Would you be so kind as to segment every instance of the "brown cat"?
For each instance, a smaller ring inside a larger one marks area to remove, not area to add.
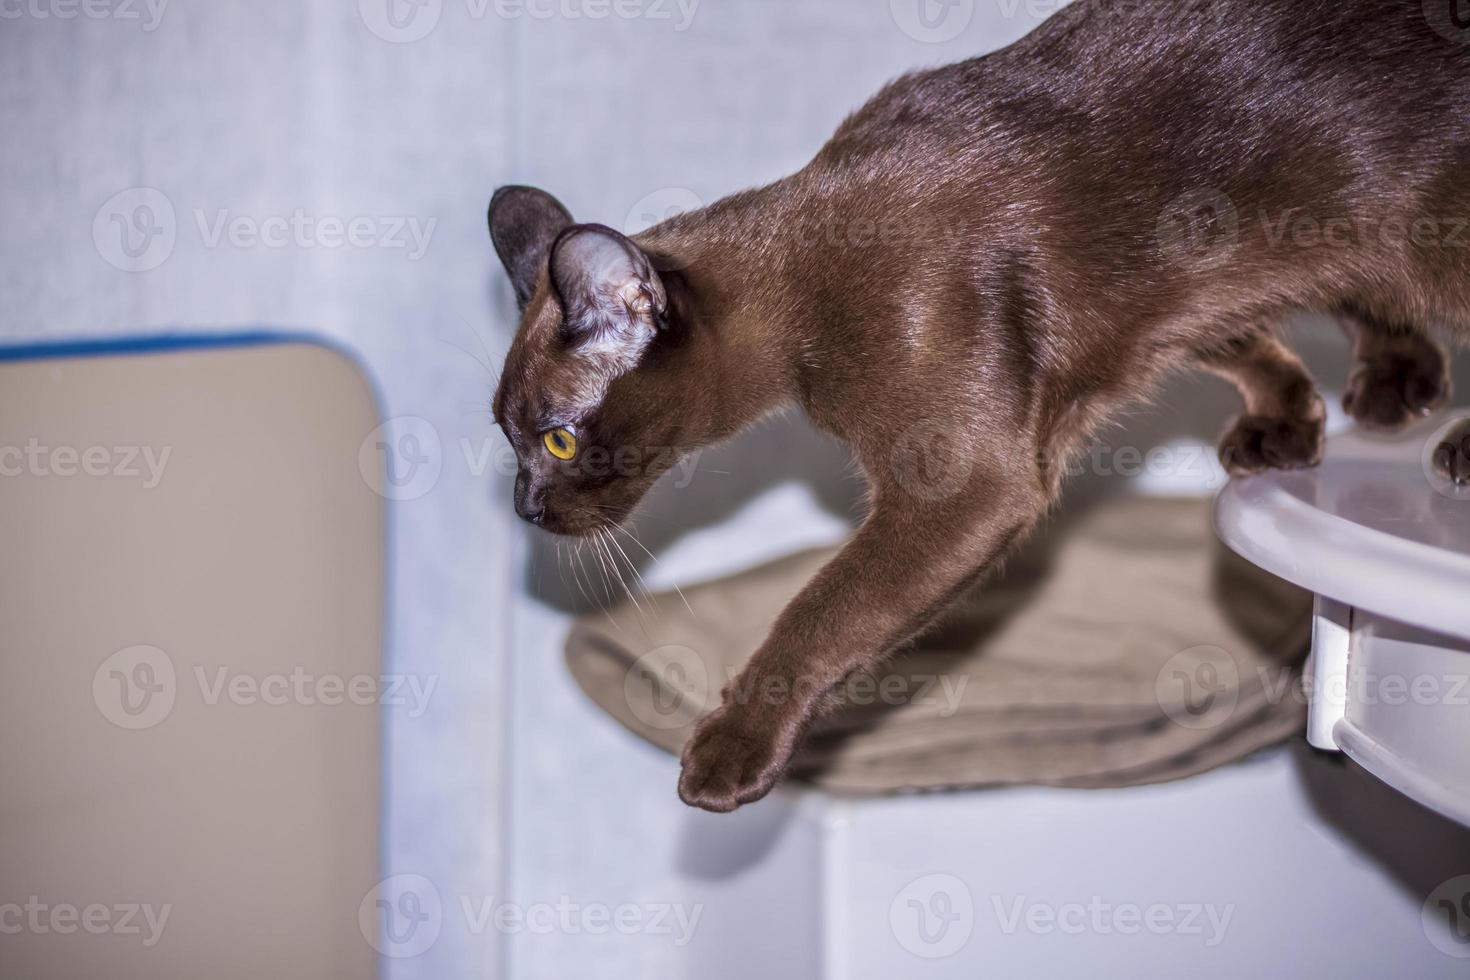
[[[517,454],[516,512],[551,532],[580,536],[625,517],[674,457],[725,438],[791,403],[849,446],[871,482],[871,513],[844,549],[781,614],[769,637],[685,748],[678,792],[688,804],[723,812],[767,794],[833,685],[908,640],[1037,523],[1057,495],[1069,454],[1118,405],[1144,398],[1167,370],[1197,365],[1237,384],[1246,408],[1222,439],[1221,457],[1235,475],[1319,461],[1325,410],[1309,375],[1276,335],[1283,314],[1302,307],[1337,313],[1354,333],[1358,361],[1344,403],[1360,424],[1393,429],[1448,397],[1447,355],[1423,328],[1434,321],[1470,337],[1470,29],[1452,0],[1078,0],[1014,46],[982,58],[897,79],[848,120],[800,173],[670,220],[631,240],[606,226],[577,224],[551,196],[525,187],[500,188],[490,204],[491,233],[524,313],[493,406]]]

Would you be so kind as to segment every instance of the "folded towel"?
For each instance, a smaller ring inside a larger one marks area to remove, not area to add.
[[[1306,716],[1299,669],[1310,633],[1311,596],[1247,563],[1219,545],[1211,529],[1208,501],[1131,497],[1099,505],[1044,527],[996,574],[960,601],[919,638],[867,673],[852,676],[837,691],[842,706],[816,723],[793,762],[792,774],[838,793],[877,793],[1020,783],[1088,787],[1119,787],[1183,778],[1233,761],[1300,732]],[[794,556],[673,594],[584,616],[575,623],[567,644],[567,665],[585,692],[628,730],[677,755],[699,717],[719,703],[720,690],[762,641],[781,608],[834,552],[823,549]]]

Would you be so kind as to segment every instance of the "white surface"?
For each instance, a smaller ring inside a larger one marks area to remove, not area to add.
[[[1352,654],[1348,668],[1344,716],[1335,726],[1332,735],[1346,753],[1380,778],[1423,805],[1470,826],[1470,766],[1465,751],[1470,742],[1470,641],[1461,640],[1407,625],[1356,609],[1353,616]]]
[[[1470,736],[1470,490],[1452,486],[1427,464],[1443,433],[1466,414],[1456,410],[1425,420],[1392,437],[1345,432],[1330,437],[1322,465],[1313,469],[1270,473],[1230,483],[1216,501],[1216,524],[1223,541],[1255,564],[1317,593],[1312,662],[1309,671],[1309,739],[1320,748],[1340,748],[1388,784],[1439,813],[1470,825],[1470,769],[1463,750]]]
[[[1338,746],[1333,733],[1334,727],[1345,715],[1348,668],[1352,634],[1352,607],[1319,595],[1314,597],[1314,607],[1311,649],[1305,672],[1311,694],[1307,732],[1308,741],[1315,747],[1326,750],[1336,750]]]
[[[1229,483],[1217,501],[1216,524],[1221,537],[1228,545],[1254,563],[1313,592],[1405,621],[1462,637],[1470,637],[1470,490],[1457,494],[1437,484],[1424,461],[1438,435],[1460,412],[1427,420],[1394,437],[1374,437],[1352,432],[1329,437],[1322,465],[1310,469],[1272,472]]]

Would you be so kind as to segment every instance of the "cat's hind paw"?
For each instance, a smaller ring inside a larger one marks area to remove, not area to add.
[[[1218,446],[1221,465],[1233,476],[1246,476],[1272,469],[1292,469],[1316,466],[1322,459],[1325,421],[1321,418],[1285,418],[1257,415],[1243,415],[1235,421]]]
[[[1435,472],[1452,483],[1457,489],[1470,486],[1470,419],[1465,419],[1449,431],[1434,449],[1430,460]]]
[[[1343,409],[1360,425],[1370,430],[1393,431],[1429,414],[1449,397],[1451,386],[1448,374],[1448,360],[1438,347],[1427,342],[1409,351],[1387,355],[1358,365],[1352,373],[1343,397]]]

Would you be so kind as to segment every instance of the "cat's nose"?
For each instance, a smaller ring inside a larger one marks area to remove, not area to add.
[[[542,525],[545,519],[545,496],[541,489],[531,486],[526,482],[518,481],[514,499],[516,513],[523,519],[538,526]]]
[[[522,519],[539,526],[545,521],[545,508],[543,499],[539,495],[523,494],[516,495],[515,508],[516,512]]]

